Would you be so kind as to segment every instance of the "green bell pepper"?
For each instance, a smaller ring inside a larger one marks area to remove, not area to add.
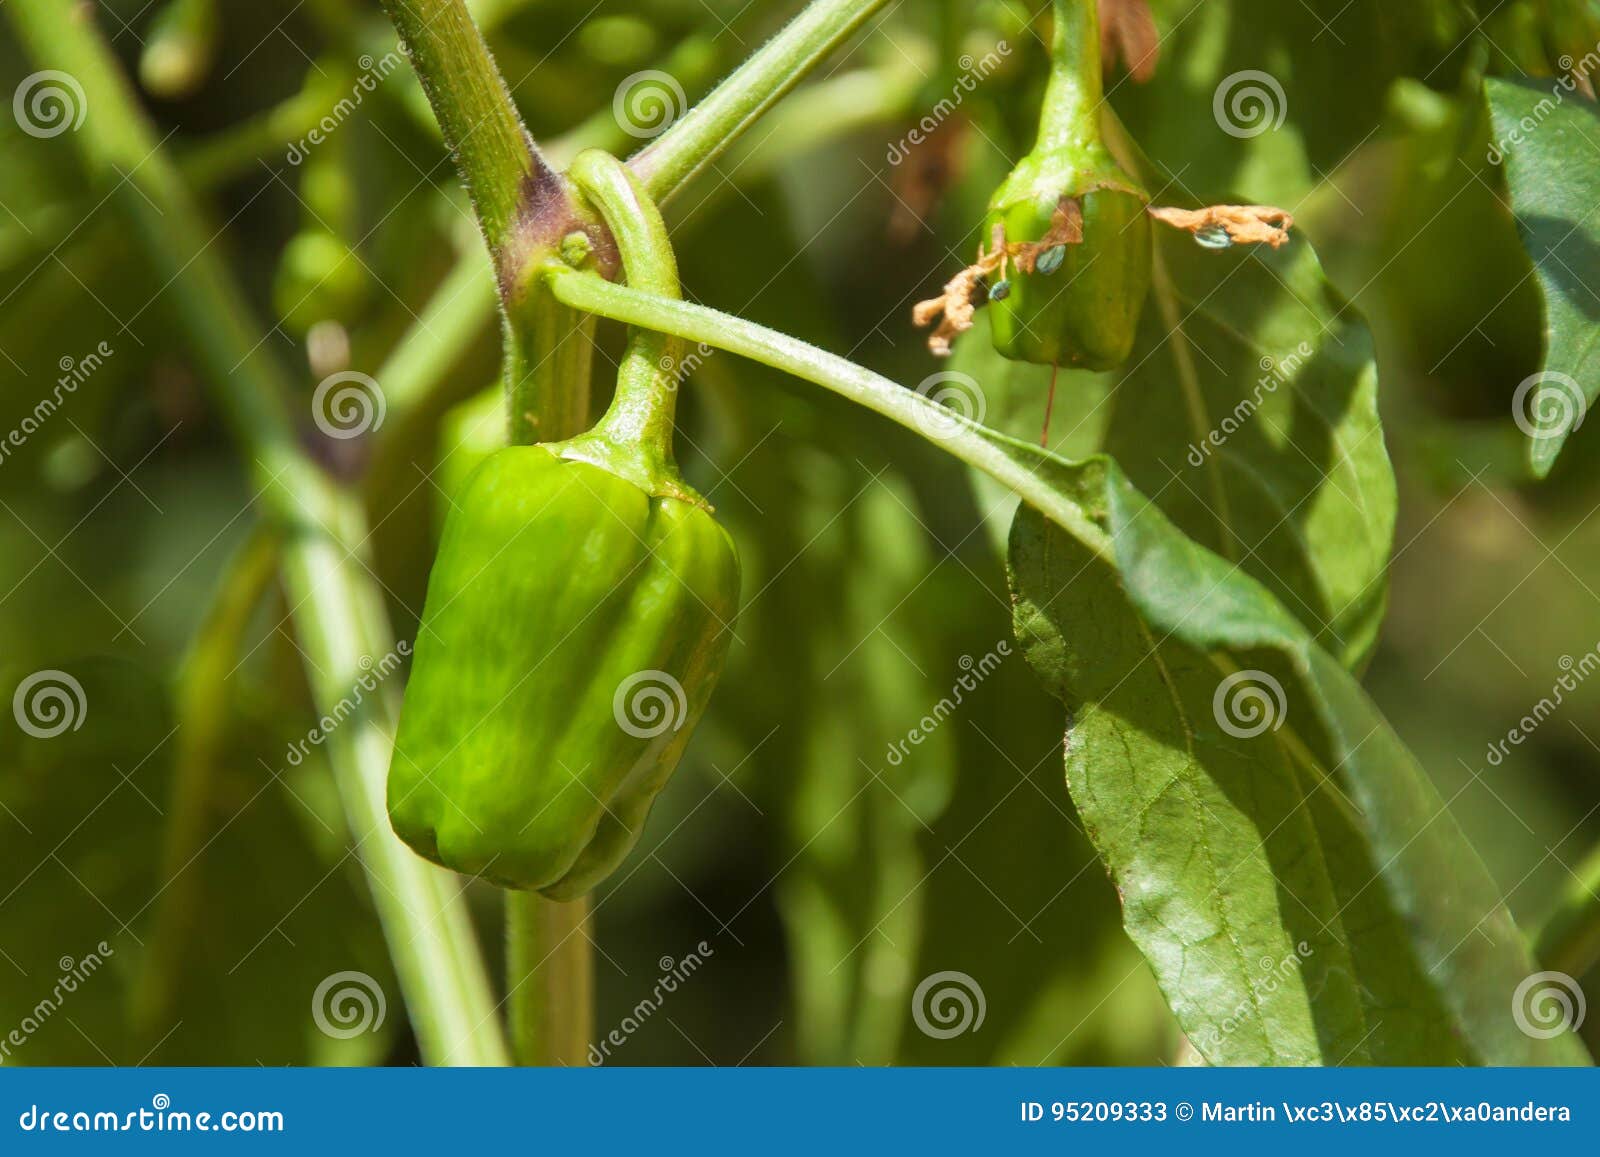
[[[653,799],[669,777],[707,704],[726,655],[738,606],[739,568],[731,539],[704,507],[678,497],[659,497],[597,462],[571,456],[574,444],[506,447],[494,453],[472,474],[449,519],[430,581],[389,782],[389,808],[394,829],[415,850],[438,863],[509,887],[535,889],[560,900],[583,895],[615,868],[636,842]]]

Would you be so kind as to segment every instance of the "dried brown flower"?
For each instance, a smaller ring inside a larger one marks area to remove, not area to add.
[[[940,296],[919,302],[913,307],[912,320],[920,328],[939,321],[928,341],[929,350],[938,357],[949,356],[954,338],[971,327],[983,285],[990,275],[997,272],[1003,280],[1008,263],[1014,260],[1020,272],[1031,273],[1040,254],[1059,245],[1081,243],[1083,239],[1082,209],[1079,200],[1063,197],[1058,203],[1048,231],[1039,241],[1007,243],[1000,222],[994,225],[988,250],[980,245],[977,261],[962,270],[946,283]]]
[[[1152,208],[1148,211],[1152,217],[1166,224],[1197,234],[1209,229],[1222,229],[1235,244],[1263,243],[1277,249],[1290,240],[1289,230],[1294,224],[1292,214],[1276,207],[1253,205],[1216,205],[1197,210],[1173,208]]]

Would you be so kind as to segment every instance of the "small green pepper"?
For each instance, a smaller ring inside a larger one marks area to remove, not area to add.
[[[1102,99],[1100,45],[1096,4],[1082,0],[1055,0],[1051,75],[1044,99],[1038,142],[991,198],[984,238],[1001,237],[1008,253],[1005,271],[1008,293],[990,296],[991,330],[996,350],[1013,359],[1101,371],[1113,368],[1129,358],[1151,278],[1151,226],[1146,213],[1149,197],[1113,158],[1101,140],[1099,121]]]
[[[732,540],[704,507],[683,497],[656,495],[606,465],[603,442],[506,447],[492,454],[470,477],[450,516],[430,579],[389,780],[389,810],[395,831],[420,854],[453,869],[565,900],[585,893],[612,871],[636,842],[654,797],[666,783],[707,703],[725,657],[738,604],[739,570]]]

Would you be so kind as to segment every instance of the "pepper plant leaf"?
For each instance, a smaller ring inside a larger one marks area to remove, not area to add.
[[[1144,316],[1138,353],[1111,395],[1112,418],[1103,447],[1182,531],[1263,582],[1329,652],[1352,669],[1362,665],[1375,646],[1386,603],[1388,566],[1396,511],[1395,484],[1377,410],[1377,374],[1368,330],[1326,279],[1313,248],[1300,237],[1281,249],[1245,245],[1219,251],[1200,246],[1185,234],[1162,230],[1153,295]]]
[[[1544,357],[1541,369],[1518,386],[1513,402],[1515,419],[1528,437],[1528,463],[1535,477],[1545,477],[1600,392],[1600,302],[1592,287],[1600,281],[1600,169],[1594,165],[1594,151],[1600,144],[1600,109],[1560,81],[1520,82],[1492,79],[1485,83],[1494,140],[1490,159],[1501,157],[1518,234],[1533,265],[1544,308]]]
[[[1571,1034],[1545,1040],[1523,1033],[1513,1013],[1513,993],[1537,969],[1494,884],[1424,773],[1349,673],[1259,581],[1187,537],[1108,459],[1059,468],[1056,481],[1096,529],[1065,528],[1026,506],[1014,523],[1011,556],[1018,636],[1036,672],[1068,706],[1067,768],[1074,799],[1123,894],[1125,919],[1192,1042],[1212,1063],[1583,1063],[1584,1050]]]

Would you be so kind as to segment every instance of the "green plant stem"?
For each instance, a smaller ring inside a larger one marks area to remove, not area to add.
[[[193,935],[203,873],[195,864],[210,835],[213,778],[233,713],[227,678],[237,663],[245,630],[278,569],[281,542],[274,528],[264,523],[255,529],[225,571],[221,586],[195,635],[177,676],[176,697],[177,734],[173,778],[169,791],[160,870],[162,882],[140,972],[131,1001],[131,1019],[136,1037],[153,1048],[171,1021],[185,952]]]
[[[526,298],[509,306],[510,327],[505,348],[513,442],[550,442],[566,437],[589,422],[590,359],[594,353],[594,319],[550,299],[540,279],[525,287]],[[769,138],[745,152],[751,176],[760,176],[782,159],[906,109],[916,90],[903,74],[863,72],[831,79],[794,98],[795,109],[785,109]],[[582,147],[613,147],[619,133],[608,109],[550,144],[551,159],[571,157]],[[679,69],[708,69],[710,62],[701,45],[691,37],[670,54],[668,64]],[[636,171],[644,197],[660,200],[678,189],[662,176],[654,187]],[[687,169],[673,178],[684,182],[694,174]]]
[[[570,196],[566,181],[550,167],[523,126],[481,33],[473,23],[463,0],[384,0],[470,195],[481,230],[495,266],[505,323],[505,381],[512,441],[559,439],[565,429],[588,425],[593,320],[554,304],[527,271],[555,258],[565,238],[583,231],[603,270],[608,268],[606,238]]]
[[[505,891],[508,1020],[514,1061],[522,1065],[583,1065],[586,1060],[593,1024],[593,955],[587,927],[590,907],[588,897],[562,904],[534,892]],[[559,303],[542,283],[527,287],[519,321],[507,329],[506,366],[509,442],[514,445],[569,438],[579,434],[588,424],[590,363],[594,318]],[[546,351],[543,363],[528,366],[529,351]]]
[[[1547,967],[1580,979],[1600,962],[1600,847],[1593,849],[1579,866],[1552,915],[1538,932],[1535,948],[1536,958]]]
[[[81,84],[89,111],[70,139],[89,174],[130,221],[135,239],[169,286],[173,316],[184,325],[203,373],[235,438],[247,451],[259,503],[284,534],[283,576],[318,710],[332,714],[365,672],[360,660],[390,653],[395,643],[361,546],[366,537],[365,514],[352,496],[334,485],[303,449],[286,405],[289,383],[269,351],[204,217],[143,115],[118,62],[92,24],[92,7],[64,7],[56,0],[13,0],[5,7],[36,64],[67,71]],[[393,728],[393,703],[372,697],[328,737],[329,758],[425,1060],[437,1063],[498,1064],[506,1057],[487,980],[455,878],[413,856],[389,829],[383,804]]]
[[[723,81],[708,96],[628,161],[652,198],[662,203],[726,149],[738,136],[885,5],[886,0],[815,0]]]
[[[1103,97],[1103,85],[1097,0],[1053,0],[1053,25],[1050,74],[1042,104],[1039,135],[1034,152],[1090,147],[1099,141],[1099,112]]]
[[[506,892],[508,1016],[514,1055],[520,1065],[585,1065],[593,1027],[593,955],[588,931],[589,899],[560,903],[534,893]],[[572,165],[573,178],[611,217],[629,276],[641,278],[654,289],[677,292],[677,269],[660,215],[630,180],[623,165],[605,153],[593,150],[578,154]],[[587,425],[587,363],[581,380],[555,376],[544,394],[511,395],[510,437],[513,444],[573,438]],[[630,339],[609,420],[641,419],[640,436],[653,435],[659,443],[664,409],[666,461],[670,460],[673,397],[669,391],[665,405],[640,382],[642,373],[657,374],[670,340],[656,333],[641,333]],[[594,317],[558,302],[543,279],[527,288],[530,323],[543,327],[544,341],[578,343],[587,351]]]
[[[594,319],[549,300],[543,286],[535,283],[522,290],[507,310],[504,368],[509,438],[512,445],[561,440],[585,429],[591,416],[590,388],[594,345]]]
[[[557,902],[530,892],[506,891],[509,1023],[514,1057],[519,1065],[578,1066],[586,1064],[593,1031],[593,956],[588,928],[592,904],[587,897],[568,902]]]
[[[703,306],[657,296],[617,285],[587,274],[555,272],[548,277],[552,294],[570,306],[631,324],[662,330],[690,342],[727,350],[821,386],[937,442],[947,452],[996,479],[1078,537],[1090,549],[1109,559],[1110,545],[1106,534],[1074,503],[1064,497],[1046,475],[1060,461],[1042,449],[994,433],[920,394],[847,360],[775,330]],[[1032,466],[1017,462],[1018,455],[1026,455]]]
[[[584,1065],[592,1032],[593,957],[587,927],[590,903],[587,897],[563,904],[533,892],[505,891],[508,1020],[515,1062],[522,1065]],[[549,375],[547,389],[529,392],[509,391],[508,429],[511,445],[539,442],[541,430],[554,440],[578,435],[587,424],[588,377],[586,365],[582,380]],[[588,350],[594,318],[558,304],[542,285],[534,288],[544,306],[536,311],[553,340],[579,343]],[[583,319],[583,331],[571,326],[576,319]],[[512,351],[508,337],[508,378]]]
[[[385,390],[390,422],[398,424],[409,413],[426,408],[426,402],[493,315],[498,304],[493,270],[480,251],[464,251],[375,375]],[[616,153],[632,140],[619,125],[609,105],[547,143],[543,151],[550,165],[563,168],[584,149],[597,148]],[[708,81],[719,55],[715,38],[695,33],[682,39],[659,64],[692,91]],[[568,409],[583,404],[585,413],[545,423],[555,428],[587,424],[588,390],[567,400]],[[528,389],[518,409],[541,409],[528,395]],[[488,11],[503,14],[510,6],[496,3]],[[527,435],[537,441],[537,431],[530,426]],[[429,113],[428,127],[438,128]],[[581,376],[585,369],[579,365],[574,372]],[[582,334],[573,333],[587,347]]]
[[[465,180],[487,245],[503,273],[525,203],[527,183],[543,166],[495,66],[486,43],[461,0],[384,0],[384,7],[399,34],[438,121],[445,142]]]

